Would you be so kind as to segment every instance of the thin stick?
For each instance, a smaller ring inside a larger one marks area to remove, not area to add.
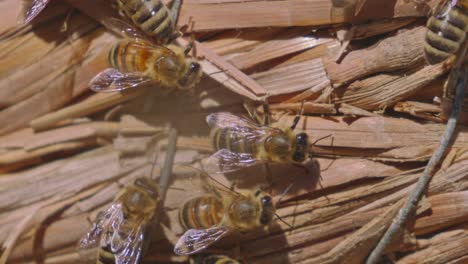
[[[165,160],[164,164],[161,169],[160,175],[160,181],[159,181],[161,193],[160,192],[161,201],[164,201],[167,191],[172,174],[173,168],[174,159],[177,147],[177,140],[178,134],[176,128],[171,128],[169,132],[168,142],[167,147]]]
[[[452,108],[451,114],[444,132],[441,138],[440,143],[425,168],[422,175],[419,179],[415,188],[404,205],[400,210],[390,226],[370,255],[365,264],[371,264],[378,263],[383,252],[392,241],[393,237],[400,232],[401,232],[408,218],[413,215],[419,201],[422,197],[434,173],[435,169],[448,147],[454,133],[456,126],[458,117],[464,98],[464,90],[468,77],[468,69],[465,67],[464,69],[460,70],[457,66],[462,63],[468,45],[465,45],[463,54],[459,56],[459,61],[455,65],[453,70],[461,71],[462,72],[455,77],[457,78],[454,82],[456,94]]]

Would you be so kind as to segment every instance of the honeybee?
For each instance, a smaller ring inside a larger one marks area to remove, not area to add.
[[[294,130],[299,120],[297,115],[292,126],[284,128],[278,128],[266,125],[262,126],[252,121],[225,112],[209,114],[206,119],[207,123],[212,129],[210,137],[213,145],[217,152],[207,159],[206,163],[217,163],[219,167],[220,172],[227,172],[250,166],[263,162],[268,162],[287,163],[299,165],[309,157],[309,151],[310,145],[308,135],[302,132],[295,134]]]
[[[181,225],[186,231],[179,239],[174,248],[174,252],[179,255],[187,255],[199,252],[210,245],[231,232],[237,231],[244,232],[269,225],[272,221],[276,210],[271,196],[265,192],[259,189],[243,189],[235,191],[231,190],[226,187],[222,188],[208,182],[205,186],[209,192],[185,202],[179,211],[179,220]],[[205,179],[209,179],[209,175],[205,172],[201,172]]]
[[[134,25],[146,35],[153,38],[162,44],[168,43],[179,35],[179,33],[175,31],[175,21],[177,17],[177,12],[178,6],[175,6],[174,10],[171,12],[165,4],[160,0],[116,0],[121,11],[132,21]],[[127,30],[133,31],[131,28],[127,27]],[[125,27],[123,23],[120,24]]]
[[[206,255],[202,256],[194,256],[194,257],[190,259],[190,264],[241,264],[241,262],[224,255]]]
[[[149,243],[149,235],[159,201],[159,188],[156,182],[149,178],[144,177],[137,178],[134,182],[123,189],[117,194],[112,204],[105,210],[99,213],[91,229],[87,234],[80,242],[80,248],[86,248],[100,246],[98,252],[97,263],[107,263],[126,264],[137,263]]]
[[[180,89],[188,89],[194,86],[200,81],[202,74],[202,70],[200,64],[194,60],[187,57],[183,49],[175,45],[166,45],[168,46],[155,45],[142,39],[124,39],[117,42],[110,50],[108,54],[108,62],[114,68],[107,68],[94,77],[89,84],[90,89],[99,92],[106,92],[121,91],[126,89],[138,87],[143,84],[153,83],[158,84],[164,87],[177,87]]]
[[[426,61],[430,64],[435,64],[445,60],[459,51],[466,39],[466,33],[468,30],[468,0],[441,0],[436,7],[432,15],[429,19],[426,26],[428,30],[426,34],[424,49]]]

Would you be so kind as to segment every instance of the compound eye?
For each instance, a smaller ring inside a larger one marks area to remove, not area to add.
[[[269,205],[271,202],[271,197],[267,196],[263,196],[265,197],[262,197],[261,202],[263,205]]]
[[[200,68],[200,64],[196,63],[191,63],[190,66],[190,71],[193,72],[197,72]]]

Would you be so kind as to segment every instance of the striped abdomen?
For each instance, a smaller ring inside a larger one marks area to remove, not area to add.
[[[150,36],[163,40],[167,40],[170,39],[174,32],[174,24],[171,17],[169,9],[163,4],[161,0],[118,0],[119,6],[132,21],[144,32]]]
[[[434,15],[430,17],[427,23],[427,31],[425,40],[426,42],[424,47],[426,59],[430,64],[435,64],[444,61],[459,50],[466,37],[465,37],[468,26],[468,12],[467,8],[468,4],[468,0],[460,0],[454,6],[450,6],[450,3],[454,0],[449,0],[437,8]]]
[[[112,67],[117,69],[122,72],[146,72],[148,67],[148,59],[150,59],[152,55],[148,50],[140,48],[142,45],[135,41],[125,39],[120,41],[113,45],[108,55],[108,62]]]
[[[227,149],[233,152],[238,153],[246,153],[257,154],[258,150],[257,143],[254,139],[250,139],[246,137],[246,133],[239,132],[235,129],[228,127],[223,128],[217,128],[213,129],[211,133],[211,137],[212,143],[216,150]]]
[[[213,196],[201,196],[188,201],[182,207],[179,212],[179,220],[182,226],[186,229],[206,229],[215,225],[219,224],[222,219],[224,212],[223,204],[221,200]]]
[[[97,264],[115,264],[115,258],[113,253],[111,253],[110,245],[107,245],[109,246],[99,248],[98,251]]]
[[[204,256],[194,261],[195,264],[240,264],[240,262],[231,258],[227,256],[221,255],[206,255],[208,256]]]

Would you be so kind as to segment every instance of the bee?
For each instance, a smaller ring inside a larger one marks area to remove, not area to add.
[[[158,84],[164,87],[177,87],[180,89],[188,89],[194,86],[200,81],[202,74],[202,70],[200,64],[194,60],[187,57],[185,51],[180,47],[172,44],[167,46],[155,45],[142,39],[124,39],[119,41],[113,45],[108,53],[108,61],[112,68],[107,68],[94,77],[89,84],[90,89],[97,92],[104,92],[121,91],[126,89],[138,87],[143,84],[153,83]]]
[[[434,10],[433,14],[429,19],[426,26],[428,30],[425,37],[425,42],[424,49],[426,61],[430,64],[435,64],[443,61],[458,52],[466,39],[466,33],[468,29],[468,0],[441,0]]]
[[[84,238],[80,239],[80,248],[88,248],[98,245],[100,247],[98,251],[97,263],[105,263],[128,264],[137,263],[149,244],[149,236],[153,223],[156,210],[160,199],[159,192],[159,187],[155,181],[146,177],[137,178],[137,179],[118,193],[110,206],[105,210],[99,213],[91,229]]]
[[[254,165],[263,162],[268,162],[287,163],[302,166],[301,163],[309,157],[310,142],[307,134],[302,132],[296,134],[294,130],[301,116],[297,114],[291,127],[279,128],[268,125],[268,114],[266,109],[264,126],[251,121],[225,112],[209,114],[206,119],[208,124],[212,129],[210,136],[212,144],[217,152],[205,161],[208,163],[217,163],[221,172],[227,172]]]
[[[187,255],[199,252],[210,245],[231,232],[237,231],[244,232],[269,225],[272,221],[276,210],[271,196],[265,192],[259,189],[244,189],[233,191],[226,187],[222,188],[208,182],[205,186],[210,191],[202,195],[186,201],[179,211],[179,220],[181,225],[186,231],[179,239],[174,248],[174,252],[179,255]],[[201,172],[205,180],[210,178],[205,172]]]
[[[190,259],[190,264],[241,264],[241,262],[224,255],[206,255],[202,256],[194,256],[194,257]]]
[[[167,6],[160,0],[117,0],[118,5],[120,10],[132,21],[134,25],[146,35],[153,38],[162,44],[168,43],[180,35],[180,33],[175,31],[175,23],[178,13],[178,4],[173,6],[173,11],[169,10]]]

